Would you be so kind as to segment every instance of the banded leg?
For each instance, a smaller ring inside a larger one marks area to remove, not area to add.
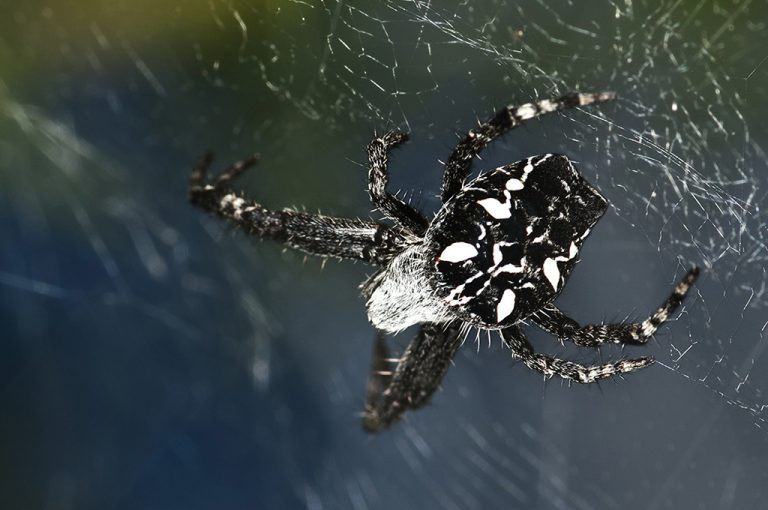
[[[649,366],[654,362],[653,358],[645,357],[630,359],[623,359],[618,361],[600,365],[587,366],[577,363],[536,353],[520,328],[515,325],[502,331],[502,337],[505,343],[511,348],[513,352],[526,366],[543,374],[548,378],[556,375],[562,378],[585,384],[592,383],[602,379],[609,378],[624,373],[628,373]]]
[[[534,313],[530,318],[538,326],[562,340],[568,340],[578,345],[590,347],[598,347],[604,343],[625,344],[645,344],[657,330],[677,309],[696,280],[700,272],[698,267],[693,267],[678,283],[671,294],[661,306],[646,319],[640,323],[592,324],[581,326],[574,320],[570,318],[552,304]]]
[[[315,215],[288,210],[272,211],[255,202],[239,196],[230,187],[232,180],[256,163],[256,156],[235,163],[226,169],[210,183],[206,183],[206,174],[213,158],[208,152],[192,171],[189,180],[189,198],[192,204],[227,220],[234,225],[252,235],[281,242],[287,246],[314,255],[359,260],[376,265],[383,265],[402,250],[403,237],[393,229],[375,222]]]
[[[498,137],[528,120],[549,113],[579,106],[583,106],[605,102],[615,99],[615,92],[600,92],[598,93],[571,93],[554,100],[542,100],[517,106],[509,106],[500,110],[491,118],[468,132],[455,148],[445,165],[441,194],[443,203],[447,202],[455,193],[459,191],[470,172],[473,159],[488,145]]]
[[[372,369],[367,388],[367,398],[363,418],[363,428],[368,432],[374,433],[385,429],[400,418],[406,410],[419,408],[425,405],[439,386],[453,358],[461,343],[459,336],[459,322],[448,326],[429,324],[423,325],[399,360],[390,360],[385,341],[384,334],[379,331],[374,348]],[[397,361],[396,369],[392,372],[386,370],[389,362]]]
[[[388,218],[392,220],[405,229],[420,237],[425,233],[429,222],[413,207],[386,191],[386,187],[388,183],[388,168],[389,152],[394,148],[408,139],[407,134],[400,132],[390,132],[371,141],[367,149],[369,162],[368,187],[370,198],[374,206],[378,209]]]

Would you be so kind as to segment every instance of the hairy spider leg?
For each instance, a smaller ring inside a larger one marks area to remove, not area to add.
[[[514,325],[502,330],[502,339],[512,350],[514,355],[518,357],[526,366],[543,374],[548,378],[556,375],[562,378],[585,384],[593,383],[599,380],[634,371],[649,366],[654,362],[653,358],[645,357],[626,359],[600,365],[587,366],[577,363],[541,354],[535,352],[519,326]]]
[[[470,172],[473,159],[486,147],[497,138],[526,121],[546,114],[579,106],[601,103],[613,100],[616,96],[614,92],[599,92],[597,93],[571,93],[556,99],[541,100],[517,106],[508,106],[500,110],[491,118],[469,131],[461,141],[456,146],[445,165],[441,193],[442,203],[446,202],[460,190]]]
[[[570,318],[552,304],[532,314],[529,318],[541,328],[562,340],[568,340],[580,346],[597,347],[605,343],[641,345],[647,343],[661,325],[668,320],[671,315],[680,305],[689,290],[696,280],[700,271],[698,267],[693,267],[679,282],[675,287],[672,293],[662,305],[646,319],[640,323],[590,324],[581,327],[575,320]]]
[[[428,403],[433,393],[437,390],[455,355],[461,344],[459,336],[460,322],[455,322],[448,325],[424,324],[401,357],[393,373],[386,370],[389,356],[385,341],[384,333],[378,332],[374,348],[371,373],[368,384],[366,405],[363,416],[363,429],[372,433],[381,431],[400,419],[403,413],[410,409],[418,409]],[[388,385],[385,378],[389,378]]]
[[[367,147],[367,151],[369,162],[368,187],[371,203],[387,217],[403,228],[420,237],[424,235],[429,224],[428,220],[424,217],[414,208],[386,190],[389,178],[388,171],[389,152],[398,145],[408,140],[408,134],[400,132],[389,132],[382,136],[374,138]]]
[[[373,265],[384,265],[393,257],[402,251],[405,239],[393,229],[377,222],[333,217],[304,213],[290,210],[272,211],[251,200],[238,196],[229,186],[233,179],[257,162],[255,156],[237,162],[230,166],[214,179],[212,184],[205,183],[205,177],[214,156],[208,151],[193,170],[189,180],[189,199],[193,204],[221,217],[250,234],[281,242],[289,247],[314,255],[344,259],[360,260]]]

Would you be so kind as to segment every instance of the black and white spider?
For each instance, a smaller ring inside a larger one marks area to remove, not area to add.
[[[240,196],[229,187],[232,180],[257,160],[253,157],[233,164],[208,184],[204,177],[213,157],[207,153],[190,175],[190,202],[229,221],[252,235],[275,240],[309,254],[362,261],[381,268],[360,287],[367,301],[368,318],[378,331],[363,420],[366,431],[380,431],[399,419],[406,410],[424,406],[438,387],[461,343],[461,332],[471,327],[500,331],[504,341],[528,368],[585,384],[649,366],[653,358],[624,359],[592,367],[536,353],[521,331],[521,323],[530,321],[555,336],[582,346],[596,348],[605,343],[644,344],[678,307],[700,272],[695,266],[684,276],[664,303],[643,322],[580,325],[553,304],[576,263],[581,245],[607,208],[606,199],[582,177],[566,156],[551,154],[533,157],[495,169],[465,183],[473,160],[491,141],[525,121],[558,110],[610,101],[616,96],[612,92],[568,94],[557,99],[506,107],[471,131],[460,141],[446,163],[441,191],[443,205],[431,222],[406,202],[387,192],[389,151],[408,139],[405,133],[391,132],[376,138],[368,145],[368,189],[372,203],[394,226],[367,220],[329,217],[288,210],[274,211]],[[421,328],[400,359],[390,360],[383,336],[419,323]],[[398,363],[393,372],[387,367],[390,362]]]

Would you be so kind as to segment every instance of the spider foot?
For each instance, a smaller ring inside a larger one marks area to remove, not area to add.
[[[376,433],[382,431],[401,419],[402,415],[397,412],[399,405],[394,402],[395,416],[387,417],[386,418],[373,406],[366,405],[362,415],[362,427],[365,432],[370,433]]]
[[[399,131],[391,131],[379,137],[376,137],[369,145],[369,149],[374,148],[378,145],[382,145],[385,150],[389,150],[409,140],[409,136],[407,133]]]
[[[217,194],[228,188],[228,184],[250,167],[251,167],[258,161],[258,155],[253,155],[247,158],[234,163],[222,171],[210,184],[205,184],[206,176],[214,158],[212,151],[206,151],[191,173],[189,180],[189,197],[191,202],[196,204],[208,197]]]

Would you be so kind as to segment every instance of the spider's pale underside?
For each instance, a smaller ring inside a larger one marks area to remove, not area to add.
[[[560,339],[596,349],[603,344],[645,344],[680,304],[700,272],[695,266],[682,278],[666,301],[643,322],[579,325],[554,304],[577,261],[580,247],[607,208],[606,199],[581,176],[567,156],[551,154],[536,156],[492,170],[466,183],[474,158],[492,141],[525,121],[555,111],[613,100],[614,92],[595,93],[572,93],[559,98],[503,108],[487,121],[470,130],[458,144],[445,165],[441,194],[443,206],[431,221],[407,203],[387,191],[389,151],[408,139],[405,133],[391,132],[376,138],[368,145],[368,189],[372,203],[393,225],[368,220],[338,218],[287,210],[273,211],[239,195],[229,186],[234,178],[257,161],[254,157],[235,163],[209,183],[204,179],[213,157],[207,153],[191,173],[189,193],[192,203],[259,237],[272,239],[312,255],[364,261],[379,268],[362,286],[370,321],[378,331],[362,426],[369,432],[381,431],[400,418],[406,410],[424,406],[437,389],[462,341],[461,333],[471,327],[500,331],[504,342],[525,365],[550,377],[555,375],[581,383],[590,383],[651,365],[653,358],[624,359],[590,367],[534,352],[519,324],[529,321]],[[391,360],[383,336],[419,324],[421,329],[400,358]]]

